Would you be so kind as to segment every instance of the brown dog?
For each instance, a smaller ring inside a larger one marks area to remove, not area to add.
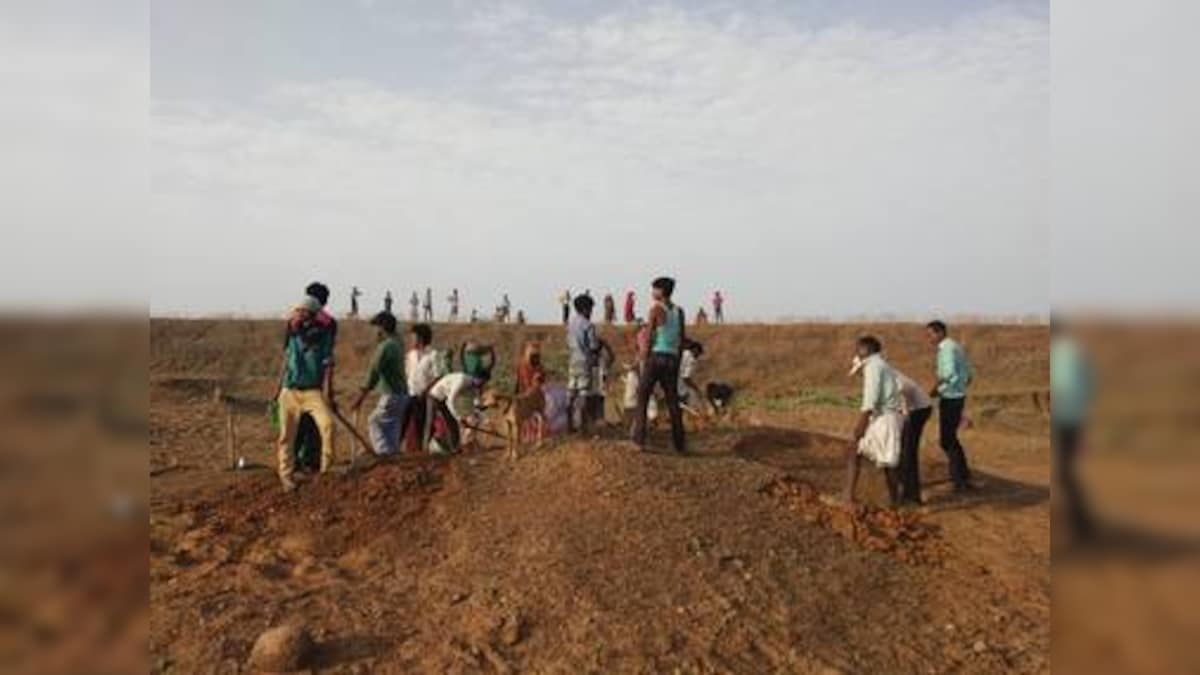
[[[536,441],[539,446],[543,442],[545,434],[545,396],[540,386],[523,394],[517,395],[501,394],[490,388],[484,396],[484,405],[489,409],[493,407],[498,409],[504,421],[509,458],[518,459],[521,431],[529,420],[534,420],[536,425]]]

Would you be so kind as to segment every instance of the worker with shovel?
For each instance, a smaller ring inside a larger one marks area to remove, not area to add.
[[[400,426],[408,397],[408,390],[404,367],[404,350],[397,333],[397,319],[392,313],[380,312],[371,319],[370,324],[376,327],[378,343],[369,370],[351,409],[357,413],[370,391],[376,390],[379,396],[375,409],[368,418],[369,433],[372,447],[376,455],[383,456],[397,454],[400,437]]]
[[[320,320],[322,302],[311,295],[307,295],[293,309],[288,318],[284,347],[284,362],[277,399],[279,412],[280,430],[277,442],[278,472],[284,491],[291,492],[297,488],[294,481],[295,463],[292,448],[303,415],[308,414],[313,419],[321,439],[321,455],[320,470],[323,474],[329,470],[334,453],[333,368],[333,350],[336,333],[336,324]]]

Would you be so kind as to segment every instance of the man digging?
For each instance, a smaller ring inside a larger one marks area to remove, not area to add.
[[[863,336],[857,342],[857,355],[862,359],[863,387],[862,403],[853,438],[846,451],[847,473],[845,486],[841,500],[845,506],[852,506],[860,469],[861,457],[865,456],[883,470],[892,507],[898,503],[898,474],[896,470],[900,460],[903,423],[900,387],[895,372],[882,356],[882,344],[874,336]]]

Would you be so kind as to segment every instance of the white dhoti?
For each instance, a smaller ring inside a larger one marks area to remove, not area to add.
[[[901,440],[904,418],[899,412],[889,411],[873,417],[858,447],[858,453],[872,461],[879,467],[894,468],[898,465],[901,452]]]

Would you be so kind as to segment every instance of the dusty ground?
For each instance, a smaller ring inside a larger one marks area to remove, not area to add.
[[[1047,360],[1044,328],[969,327],[963,335],[981,377],[969,411],[978,424],[963,436],[983,489],[968,499],[950,495],[935,432],[927,434],[923,455],[927,508],[898,514],[870,505],[854,517],[825,505],[820,495],[834,491],[841,477],[838,454],[853,419],[854,383],[844,375],[853,336],[866,329],[880,334],[894,363],[925,380],[931,357],[916,326],[773,326],[709,328],[700,334],[710,354],[702,376],[733,381],[743,393],[737,422],[692,434],[692,457],[633,453],[614,429],[596,440],[557,440],[511,464],[496,448],[447,460],[404,460],[310,481],[294,496],[284,496],[268,467],[225,471],[224,417],[211,398],[215,386],[251,401],[269,393],[278,358],[279,328],[275,323],[154,321],[151,326],[151,665],[156,672],[238,672],[259,632],[282,621],[301,620],[313,630],[319,646],[314,670],[331,672],[1044,672],[1050,667],[1049,466],[1045,415],[1040,409]],[[558,349],[558,328],[438,328],[438,343],[451,344],[471,334],[500,344],[504,369],[524,338],[543,336]],[[338,358],[343,391],[359,378],[371,343],[366,326],[344,322]],[[250,403],[238,414],[239,454],[269,467],[270,440],[264,415]],[[862,491],[869,504],[882,503],[881,480],[868,470]],[[621,352],[623,336],[608,331]]]

